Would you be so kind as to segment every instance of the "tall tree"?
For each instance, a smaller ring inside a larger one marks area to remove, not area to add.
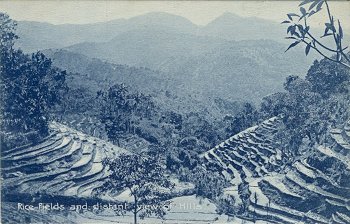
[[[338,64],[328,60],[322,60],[320,61],[315,61],[308,71],[306,76],[306,80],[310,82],[312,87],[312,90],[320,94],[325,98],[331,97],[330,95],[338,93],[346,93],[349,86],[350,80],[350,69]]]
[[[98,92],[98,98],[101,98],[102,103],[101,118],[101,122],[105,125],[105,129],[107,133],[108,138],[113,142],[117,142],[118,146],[120,144],[119,140],[121,135],[127,131],[127,126],[128,122],[131,118],[130,119],[131,112],[131,108],[129,107],[128,100],[129,91],[127,87],[123,84],[117,84],[110,87],[107,92],[101,91]]]
[[[238,133],[243,130],[252,126],[257,123],[259,116],[258,112],[253,105],[249,103],[245,103],[241,111],[233,117],[231,116],[227,116],[224,118],[227,123],[228,121],[228,124],[226,128],[226,133],[227,131],[230,135],[230,136]]]
[[[128,209],[134,214],[134,224],[136,224],[138,215],[142,218],[153,214],[159,217],[163,217],[165,214],[167,207],[166,207],[168,196],[174,186],[168,179],[166,176],[166,171],[164,167],[157,159],[144,154],[140,155],[134,154],[129,155],[123,154],[115,159],[106,159],[103,163],[110,171],[110,175],[104,184],[98,189],[98,193],[119,189],[127,189],[130,191],[130,195],[133,199],[132,205]]]
[[[122,135],[128,133],[135,134],[135,127],[139,122],[143,118],[149,118],[151,117],[154,106],[150,96],[147,96],[141,93],[135,92],[130,91],[128,87],[123,84],[115,84],[110,87],[107,91],[99,91],[97,94],[97,98],[101,105],[100,120],[104,125],[109,139],[113,142],[115,142],[120,145],[119,141]]]
[[[18,38],[15,34],[16,23],[12,20],[5,13],[0,13],[0,18],[1,38],[0,42],[1,54],[0,70],[1,110],[1,116],[0,124],[4,137],[9,136],[4,133],[10,133],[18,135],[21,133],[36,133],[37,137],[47,135],[48,131],[49,109],[59,102],[63,91],[65,91],[65,72],[53,67],[50,59],[46,58],[45,55],[39,52],[28,55],[24,54],[21,50],[14,49],[14,41]]]

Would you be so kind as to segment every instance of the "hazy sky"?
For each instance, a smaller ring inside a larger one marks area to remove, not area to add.
[[[207,1],[53,1],[0,1],[0,11],[7,12],[13,19],[20,20],[41,21],[56,24],[62,24],[66,23],[79,24],[99,22],[122,18],[128,18],[149,12],[158,11],[166,12],[182,16],[199,25],[204,25],[208,23],[225,12],[231,12],[244,17],[248,17],[253,16],[273,20],[280,23],[285,17],[286,13],[294,11],[298,11],[298,5],[299,1]],[[331,1],[329,4],[334,15],[342,21],[344,28],[350,29],[350,1]],[[323,25],[324,18],[320,16],[313,18],[313,25]]]

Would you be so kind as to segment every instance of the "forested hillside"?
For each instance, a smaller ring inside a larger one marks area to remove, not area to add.
[[[267,40],[259,41],[228,41],[173,32],[162,29],[138,29],[116,36],[113,40],[103,43],[87,43],[77,44],[64,49],[115,63],[131,65],[139,67],[146,67],[162,72],[161,74],[171,80],[179,81],[179,91],[205,98],[212,97],[218,97],[235,101],[248,101],[259,102],[261,98],[268,94],[281,90],[281,85],[286,76],[293,74],[302,75],[306,72],[309,62],[302,53],[295,50],[284,54],[284,45],[276,42]],[[247,86],[252,87],[247,90]]]

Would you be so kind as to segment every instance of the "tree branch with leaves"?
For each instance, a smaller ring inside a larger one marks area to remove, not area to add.
[[[122,154],[116,158],[106,158],[103,162],[104,166],[109,170],[109,176],[101,187],[97,188],[95,193],[98,195],[121,190],[128,190],[133,201],[129,207],[128,205],[128,210],[132,212],[134,217],[134,224],[137,224],[137,217],[143,218],[152,215],[162,218],[165,214],[170,202],[169,203],[168,199],[172,192],[174,185],[167,177],[165,167],[155,158],[151,157],[146,154]]]
[[[287,16],[289,18],[281,23],[285,24],[289,24],[287,30],[287,34],[291,35],[285,38],[293,40],[295,41],[291,44],[290,44],[286,51],[296,46],[301,43],[305,44],[305,54],[308,55],[311,49],[312,49],[325,58],[329,60],[342,65],[350,69],[350,61],[349,56],[346,52],[348,46],[344,47],[343,44],[344,35],[340,20],[336,20],[331,13],[329,5],[327,0],[303,0],[299,5],[300,13],[288,13]],[[325,7],[328,19],[328,20],[324,25],[325,30],[323,35],[318,38],[312,33],[310,27],[308,23],[310,17],[322,11],[322,7]],[[331,38],[333,39],[335,46],[328,46],[320,41],[322,40],[320,39]],[[307,9],[304,7],[308,6]]]

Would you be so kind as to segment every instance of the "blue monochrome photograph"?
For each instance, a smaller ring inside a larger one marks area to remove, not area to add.
[[[189,1],[129,1],[95,0],[67,1],[0,0],[0,197],[0,223],[5,224],[350,224],[350,0]]]

